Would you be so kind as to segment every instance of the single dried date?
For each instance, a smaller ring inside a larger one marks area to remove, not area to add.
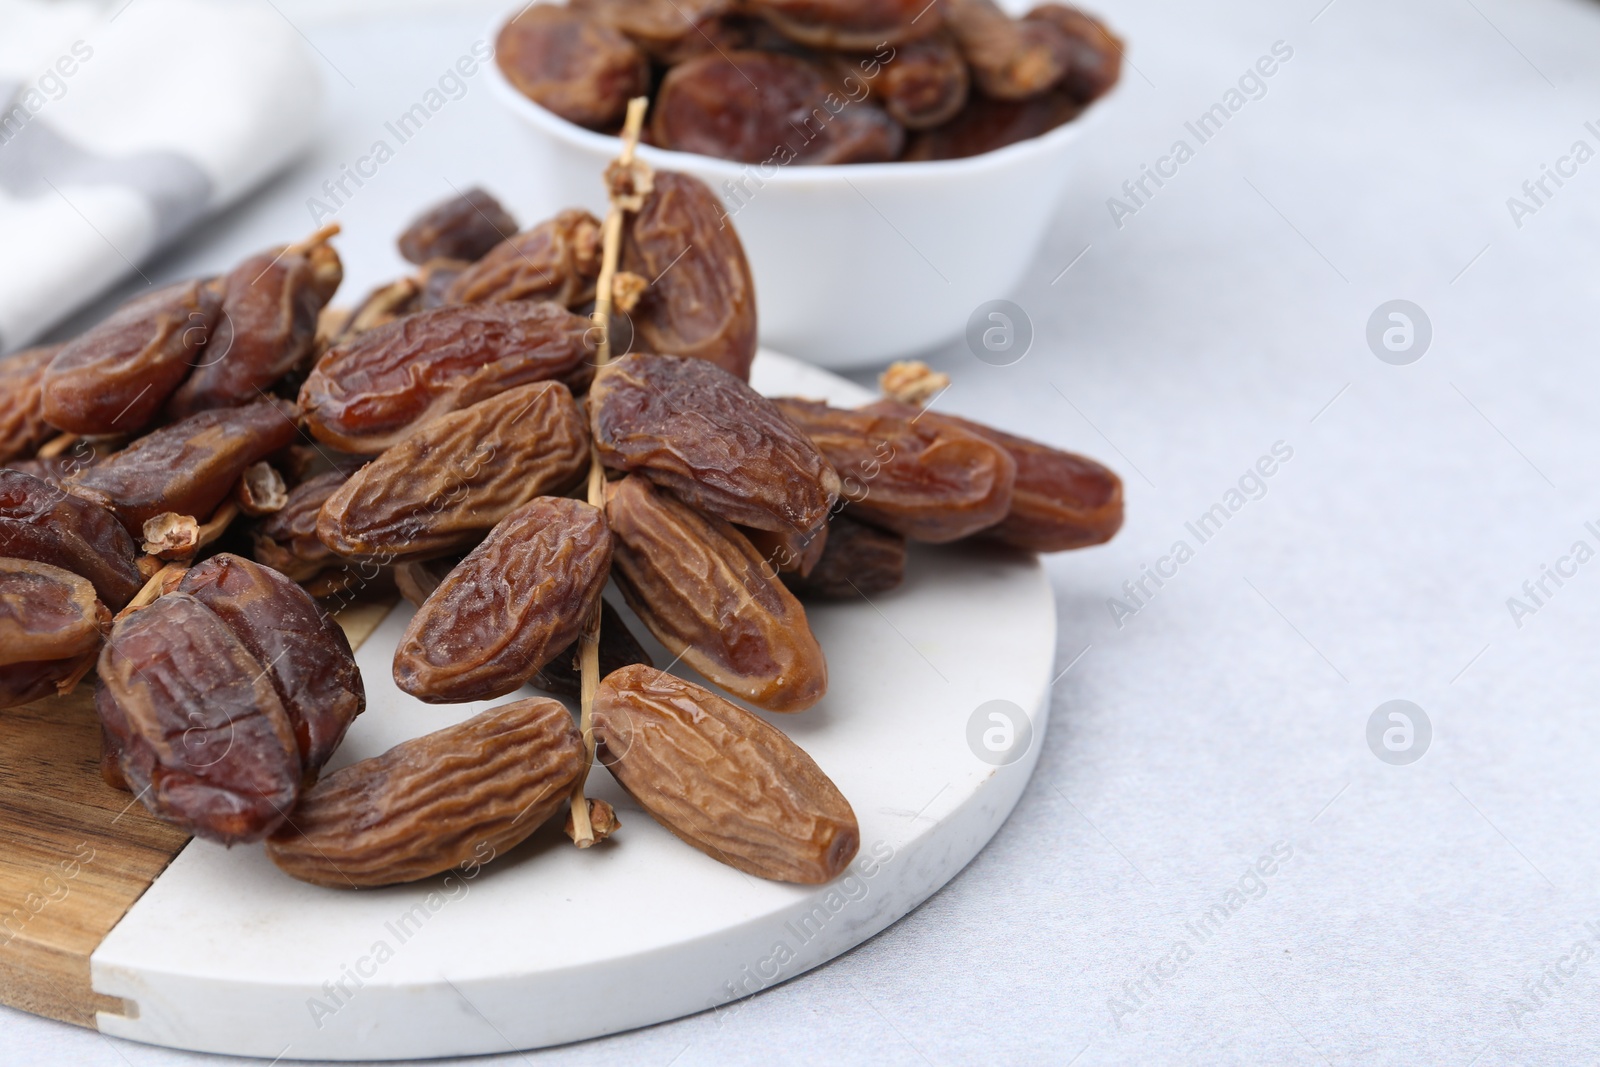
[[[732,374],[703,360],[637,353],[610,363],[598,374],[588,402],[592,434],[603,463],[611,469],[641,473],[697,507],[736,523],[762,529],[810,531],[823,521],[838,496],[840,480],[820,451],[775,405]]]
[[[906,559],[906,539],[902,536],[852,519],[847,510],[830,519],[826,544],[818,561],[809,573],[785,573],[781,578],[791,590],[803,598],[854,600],[890,591],[903,584]]]
[[[472,187],[456,196],[434,205],[412,221],[398,238],[398,249],[405,259],[419,266],[436,259],[449,259],[474,262],[518,230],[516,220],[495,198],[480,187]]]
[[[440,555],[475,544],[506,515],[535,497],[565,492],[577,484],[589,467],[589,440],[584,416],[565,385],[549,381],[530,383],[430,421],[349,478],[323,505],[317,526],[318,537],[338,556],[356,560],[407,561]]]
[[[0,469],[0,555],[56,565],[90,580],[101,600],[114,610],[124,607],[144,584],[137,565],[137,547],[127,531],[107,508],[68,494],[52,484],[20,471]]]
[[[640,664],[653,667],[653,661],[610,602],[602,598],[600,640],[598,652],[600,677],[626,666]],[[529,680],[534,688],[574,699],[581,699],[580,640],[556,655]]]
[[[1049,20],[1014,20],[992,0],[941,0],[947,24],[972,70],[973,79],[986,96],[1000,100],[1020,100],[1039,95],[1060,81],[1071,66],[1074,50],[1068,37]]]
[[[880,101],[890,115],[909,130],[927,129],[947,121],[960,111],[968,99],[970,79],[967,65],[951,37],[943,32],[903,44],[897,48],[892,59],[882,64],[880,77],[872,83],[873,98]],[[871,63],[870,58],[857,63]]]
[[[350,476],[351,470],[335,469],[316,475],[290,490],[284,507],[266,518],[253,532],[254,554],[257,561],[278,571],[296,582],[307,582],[328,567],[340,565],[343,561],[317,537],[317,523],[323,504]]]
[[[649,91],[650,67],[645,54],[624,34],[583,12],[559,6],[539,4],[526,6],[501,29],[496,44],[496,61],[511,84],[533,101],[578,126],[609,130],[621,122],[629,99]]]
[[[776,404],[791,421],[810,437],[838,471],[849,508],[862,518],[914,540],[941,543],[959,539],[1001,522],[1010,510],[1017,466],[1007,451],[984,438],[956,427],[869,410],[850,411],[800,399],[779,399]]]
[[[91,667],[112,622],[111,614],[99,600],[91,583],[70,571],[31,560],[0,558],[0,708],[16,706],[65,690]]]
[[[267,844],[267,854],[280,869],[300,880],[332,888],[372,887],[411,882],[503,854],[527,838],[561,808],[585,766],[585,748],[568,710],[556,700],[534,697],[487,711],[456,725],[403,743],[381,756],[363,760],[334,772],[306,793],[288,823]]]
[[[662,170],[653,175],[653,188],[639,212],[627,218],[621,255],[622,269],[650,281],[631,317],[639,350],[703,359],[747,382],[757,346],[757,313],[753,279],[743,247],[733,227],[725,224],[725,211],[719,198],[698,178]]]
[[[51,425],[68,432],[87,434],[134,433],[150,423],[197,362],[218,317],[221,300],[220,287],[193,281],[170,286],[128,303],[97,326],[62,347],[52,361],[43,379],[44,416]]]
[[[66,481],[68,491],[112,510],[132,534],[141,535],[146,520],[167,512],[205,521],[232,492],[246,468],[292,443],[299,436],[293,408],[284,401],[264,400],[241,407],[206,410],[144,436],[106,460],[79,471]]]
[[[55,431],[45,420],[42,385],[46,369],[62,346],[56,345],[29,349],[0,359],[0,464],[33,455],[36,449],[54,435]]]
[[[424,420],[473,404],[515,386],[539,380],[560,380],[579,392],[592,374],[588,338],[591,322],[551,302],[514,301],[448,307],[417,313],[367,331],[331,349],[317,364],[300,392],[300,404],[307,427],[320,440],[350,453],[375,454],[393,445]]]
[[[187,571],[178,587],[215,613],[263,667],[292,723],[306,781],[312,781],[343,739],[351,723],[366,708],[364,687],[346,634],[298,585],[277,572],[235,555],[221,552]]]
[[[758,551],[727,521],[705,516],[634,475],[608,486],[607,517],[616,539],[615,576],[631,608],[666,648],[720,687],[771,711],[793,712],[812,706],[827,692],[827,660],[809,627],[803,607],[776,577]]]
[[[442,582],[410,622],[394,654],[394,680],[402,690],[429,703],[454,703],[492,698],[512,692],[532,678],[539,669],[577,639],[606,581],[612,558],[612,536],[600,511],[581,501],[541,496],[509,514]]]
[[[649,667],[634,665],[604,678],[595,696],[594,719],[599,758],[634,799],[673,834],[718,861],[758,877],[804,884],[825,884],[844,870],[859,849],[860,829],[850,805],[832,781],[798,745],[759,717],[700,687]]]
[[[1070,63],[1058,87],[1069,97],[1081,104],[1087,104],[1109,92],[1120,78],[1123,49],[1123,43],[1100,21],[1075,8],[1055,3],[1047,3],[1034,8],[1025,16],[1026,20],[1049,22],[1068,39]]]
[[[99,657],[96,705],[102,723],[121,750],[120,767],[129,786],[153,815],[199,836],[225,844],[258,841],[278,828],[298,798],[303,769],[292,722],[262,664],[216,614],[187,593],[170,593],[118,620]]]
[[[600,267],[600,221],[583,209],[569,209],[525,232],[511,234],[455,277],[442,295],[445,305],[520,300],[548,300],[573,309],[592,299]]]

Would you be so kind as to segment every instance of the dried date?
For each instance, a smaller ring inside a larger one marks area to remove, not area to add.
[[[860,832],[853,810],[838,788],[798,745],[759,717],[698,686],[648,667],[634,666],[612,673],[599,685],[593,709],[598,756],[628,793],[673,834],[716,860],[757,877],[804,884],[823,884],[840,874],[859,850]]]
[[[110,631],[112,619],[90,582],[72,572],[34,561],[0,557],[0,708],[16,706],[53,694],[73,684],[93,663],[105,635]]]
[[[57,345],[30,349],[0,359],[0,465],[29,456],[56,432],[45,420],[42,385],[46,369],[62,346]]]
[[[114,610],[124,607],[144,583],[137,566],[137,549],[128,532],[108,509],[68,494],[45,481],[19,471],[0,469],[0,555],[55,565],[90,580],[101,600]]]
[[[520,300],[548,300],[573,309],[594,298],[595,283],[600,269],[600,222],[583,209],[569,209],[526,232],[512,234],[459,274],[444,292],[443,300],[447,305]]]
[[[588,338],[591,322],[553,303],[517,301],[441,308],[414,314],[367,331],[331,349],[316,366],[300,392],[300,404],[307,427],[320,440],[349,453],[376,454],[401,440],[420,422],[472,404],[515,386],[539,380],[559,380],[580,392],[592,375]]]
[[[512,511],[536,497],[565,492],[577,484],[589,467],[589,440],[584,417],[565,385],[549,381],[530,383],[430,421],[349,478],[323,505],[317,526],[318,536],[328,548],[344,559],[398,561],[430,558],[472,545]]]
[[[150,423],[197,362],[218,317],[221,301],[220,286],[193,281],[167,287],[128,303],[97,326],[62,347],[52,361],[43,378],[44,417],[51,425],[68,432],[87,434],[134,433]]]
[[[588,13],[541,3],[525,7],[501,29],[496,45],[496,61],[511,84],[533,101],[576,125],[607,130],[620,124],[629,99],[649,91],[650,73],[647,57],[629,38]]]
[[[634,475],[608,486],[607,517],[616,539],[615,576],[631,608],[664,646],[718,686],[772,712],[800,711],[815,704],[827,692],[827,660],[809,627],[803,607],[776,577],[756,549],[727,521],[705,516]]]
[[[612,536],[600,511],[581,501],[541,496],[509,514],[442,582],[409,623],[394,656],[394,680],[402,690],[429,703],[454,703],[492,698],[513,692],[578,637],[606,582],[612,556]]]
[[[474,262],[518,230],[516,220],[494,197],[481,188],[472,187],[456,196],[434,205],[412,221],[398,238],[398,249],[405,259],[420,267],[435,259],[449,259]]]
[[[823,521],[839,493],[839,478],[821,452],[776,406],[735,376],[705,361],[662,355],[634,354],[607,365],[598,376],[588,401],[591,431],[603,463],[611,469],[641,473],[697,507],[736,523],[762,529],[810,531]]]
[[[764,18],[787,37],[815,48],[850,50],[873,49],[881,43],[897,44],[937,30],[941,24],[942,9],[927,0],[747,0],[746,8]]]
[[[849,507],[863,519],[917,541],[940,543],[956,540],[1001,522],[1010,510],[1016,475],[1016,463],[1004,449],[979,436],[956,427],[869,410],[850,411],[799,399],[782,399],[775,402],[785,415],[813,440],[838,471]]]
[[[820,559],[809,573],[785,573],[782,579],[792,591],[803,598],[853,600],[876,595],[893,590],[903,583],[906,560],[906,540],[903,536],[851,519],[848,510],[831,518],[826,543]]]
[[[1067,72],[1074,56],[1070,39],[1049,20],[1014,20],[992,0],[942,0],[945,18],[953,36],[971,68],[973,80],[986,96],[999,100],[1022,100],[1041,94],[1059,82]]]
[[[279,826],[298,799],[303,766],[292,722],[263,666],[220,617],[187,593],[171,593],[118,620],[99,657],[96,705],[102,723],[121,750],[120,768],[130,788],[156,817],[223,845],[260,840]]]
[[[1056,3],[1047,3],[1034,8],[1025,16],[1026,20],[1048,22],[1063,34],[1069,43],[1070,63],[1058,86],[1068,97],[1080,104],[1086,105],[1109,92],[1120,78],[1123,49],[1123,43],[1100,21],[1077,9]]]
[[[678,62],[704,47],[705,35],[714,37],[717,20],[732,6],[728,0],[591,0],[572,0],[570,7],[592,16],[625,35],[656,60],[669,65]]]
[[[874,99],[880,100],[890,116],[910,130],[928,129],[946,122],[959,112],[968,99],[970,80],[967,65],[951,37],[944,32],[900,45],[892,59],[882,65],[880,76],[872,85]]]
[[[307,792],[289,822],[267,844],[267,854],[278,867],[297,879],[330,888],[374,887],[414,881],[471,864],[481,864],[515,847],[559,811],[585,766],[585,748],[568,710],[554,699],[534,698],[492,709],[456,725],[403,743],[381,756],[363,760],[335,772]]]

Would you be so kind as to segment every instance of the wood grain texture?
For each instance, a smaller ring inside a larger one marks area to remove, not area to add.
[[[46,1017],[93,1028],[96,1013],[129,1014],[136,1008],[123,1000],[96,994],[91,987],[89,959],[99,944],[186,844],[186,834],[155,819],[130,794],[107,787],[99,774],[100,728],[93,707],[93,676],[70,695],[0,712],[0,1002]],[[387,601],[353,604],[337,617],[357,649],[381,622],[393,604]]]

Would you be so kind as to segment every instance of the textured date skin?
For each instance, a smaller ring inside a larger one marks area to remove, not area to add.
[[[600,221],[583,209],[569,209],[525,232],[511,234],[457,276],[443,292],[444,304],[460,304],[520,300],[549,300],[571,309],[593,299],[600,266]]]
[[[516,220],[495,198],[480,187],[473,187],[429,208],[411,222],[398,238],[398,248],[402,256],[411,263],[421,266],[435,259],[450,259],[471,262],[479,259],[518,229]]]
[[[830,520],[827,540],[819,560],[808,574],[785,573],[782,577],[787,586],[802,598],[857,600],[893,590],[903,583],[906,559],[906,539],[902,536],[852,519],[847,510]]]
[[[652,659],[608,601],[601,599],[601,633],[598,653],[600,677],[624,667],[639,664],[653,666]],[[531,685],[544,691],[576,699],[581,699],[581,676],[579,662],[580,640],[557,654],[529,681]]]
[[[343,562],[317,537],[317,523],[323,504],[351,476],[349,471],[336,469],[314,476],[289,491],[287,504],[280,510],[265,518],[253,532],[254,554],[257,561],[282,573],[294,581],[305,582],[325,569]]]
[[[166,405],[169,418],[181,419],[207,409],[237,406],[257,401],[283,376],[304,367],[313,353],[319,314],[332,298],[344,275],[338,253],[325,243],[303,252],[272,249],[246,259],[222,280],[223,297],[220,315],[194,368]]]
[[[133,539],[108,509],[69,494],[39,478],[14,470],[0,469],[0,555],[51,564],[81,575],[93,584],[101,600],[114,610],[124,607],[144,584],[137,567],[137,550]]]
[[[54,427],[78,434],[134,433],[149,424],[195,365],[218,316],[221,300],[220,288],[193,280],[168,287],[128,303],[99,324],[59,350],[45,374],[43,388],[45,419]]]
[[[586,339],[591,323],[552,302],[504,302],[441,308],[414,314],[365,332],[331,349],[318,363],[300,391],[300,408],[313,436],[345,452],[374,455],[396,443],[421,421],[473,404],[515,386],[542,380],[561,380],[577,392],[586,386],[592,371]]]
[[[699,686],[648,667],[634,666],[612,673],[603,680],[595,696],[594,723],[599,758],[634,799],[676,836],[713,858],[757,877],[804,884],[823,884],[842,873],[859,848],[859,825],[848,801],[815,762],[788,737],[753,714]]]
[[[526,683],[541,667],[577,639],[606,582],[612,558],[612,536],[600,511],[580,501],[541,496],[512,512],[444,580],[413,617],[396,650],[393,667],[395,681],[402,690],[429,703],[457,703],[506,695]]]
[[[61,568],[29,560],[0,558],[0,708],[18,706],[55,693],[59,682],[77,677],[92,664],[105,635],[111,630],[111,616],[87,580]]]
[[[965,61],[950,35],[942,33],[906,43],[898,47],[894,58],[882,66],[881,77],[873,86],[875,98],[879,98],[890,116],[910,130],[926,129],[946,122],[961,110],[968,98],[970,79]]]
[[[1026,15],[1026,20],[1048,22],[1063,34],[1069,43],[1070,64],[1060,83],[1061,90],[1069,97],[1081,104],[1087,104],[1109,92],[1120,78],[1123,49],[1123,43],[1103,23],[1079,10],[1062,4],[1048,3],[1034,8]]]
[[[549,5],[535,5],[526,7],[500,30],[496,46],[496,61],[512,85],[530,99],[572,123],[595,129],[611,129],[620,124],[629,99],[648,92],[650,71],[646,55],[626,36],[585,12]]]
[[[939,127],[919,132],[910,139],[903,158],[908,162],[971,157],[1038,136],[1076,118],[1082,113],[1083,105],[1059,90],[1052,90],[1028,100],[1013,102],[994,100],[975,94],[954,118]]]
[[[45,371],[62,346],[56,345],[28,349],[0,360],[0,464],[29,456],[56,432],[44,418],[43,383]]]
[[[885,162],[898,158],[904,145],[905,129],[881,108],[869,102],[853,102],[844,108],[824,106],[837,87],[829,69],[809,58],[776,52],[741,50],[730,52],[708,52],[672,67],[660,85],[651,122],[652,140],[661,147],[753,164],[770,161],[811,165]]]
[[[1068,550],[1108,542],[1122,526],[1124,511],[1122,479],[1094,460],[951,415],[926,413],[921,420],[975,434],[1006,450],[1018,468],[1011,507],[1003,521],[981,532],[982,538],[1040,553]],[[916,408],[881,400],[868,408],[905,417],[916,416]]]
[[[565,492],[579,482],[590,466],[587,423],[569,390],[558,382],[537,382],[522,386],[428,422],[348,479],[323,505],[317,525],[318,538],[337,555],[354,560],[413,561],[437,556],[472,545],[511,512],[535,497]]]
[[[941,26],[942,9],[923,0],[748,0],[746,7],[764,18],[791,40],[817,48],[847,50],[867,50],[886,42],[893,44],[933,32]]]
[[[140,534],[145,520],[168,511],[205,521],[229,495],[246,468],[294,442],[298,435],[293,408],[285,402],[268,399],[241,407],[206,410],[142,437],[122,451],[71,476],[65,484],[69,491],[112,510],[132,534]]]
[[[941,543],[957,540],[999,523],[1010,511],[1017,464],[1004,449],[979,436],[956,427],[869,410],[846,410],[800,399],[780,399],[776,404],[801,430],[809,435],[839,472],[848,506],[861,518],[920,542]]]
[[[585,766],[585,748],[568,710],[554,699],[532,698],[492,709],[457,725],[403,743],[381,756],[361,761],[333,773],[307,792],[290,820],[267,844],[268,855],[280,869],[300,880],[332,888],[376,887],[414,881],[458,867],[480,864],[517,846],[560,809]]]
[[[175,591],[117,621],[99,657],[96,705],[102,724],[121,750],[120,767],[130,788],[156,817],[207,839],[229,845],[260,840],[279,826],[297,801],[303,768],[291,720],[263,666],[221,619],[192,596]]]
[[[724,222],[725,213],[720,200],[699,178],[674,172],[657,171],[652,192],[638,213],[626,220],[621,268],[652,281],[632,315],[639,350],[707,360],[746,382],[757,347],[757,312],[753,279],[743,247],[733,227]]]
[[[971,68],[973,80],[986,96],[999,100],[1022,100],[1041,94],[1060,81],[1072,63],[1072,45],[1066,35],[1051,22],[1043,20],[1014,20],[992,0],[942,0],[946,23]]]
[[[346,634],[298,585],[277,572],[236,555],[221,552],[188,570],[178,587],[215,613],[265,670],[292,724],[305,779],[312,782],[344,737],[351,723],[365,708],[364,687]]]
[[[793,713],[814,705],[827,692],[827,661],[809,626],[803,607],[776,577],[756,549],[727,521],[705,516],[634,475],[608,487],[607,516],[616,539],[615,576],[631,608],[666,648],[720,687],[767,710]]]
[[[818,448],[769,400],[728,372],[704,361],[637,352],[607,365],[598,375],[588,400],[591,431],[604,466],[616,470],[641,473],[695,506],[736,523],[760,529],[809,531],[825,520],[840,491],[839,477]]]

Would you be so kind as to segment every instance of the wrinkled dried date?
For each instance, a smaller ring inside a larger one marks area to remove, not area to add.
[[[587,617],[604,586],[612,559],[612,536],[599,510],[577,500],[541,496],[509,514],[443,581],[409,623],[394,656],[394,680],[402,690],[429,703],[452,703],[494,698],[514,691],[580,636]]]
[[[398,249],[405,259],[419,266],[436,259],[449,259],[474,262],[518,230],[516,220],[494,197],[481,188],[472,187],[456,196],[434,205],[412,221],[398,238]]]
[[[122,451],[73,475],[66,483],[69,491],[112,510],[132,534],[141,535],[145,521],[161,513],[175,513],[205,521],[233,490],[247,467],[292,443],[298,435],[292,406],[272,399],[238,407],[204,411],[144,436]]]
[[[827,665],[801,606],[776,577],[756,549],[727,521],[702,515],[635,475],[608,486],[607,517],[616,539],[615,576],[631,608],[669,650],[720,687],[768,710],[787,712],[809,708],[827,692]]]
[[[781,411],[815,442],[838,471],[849,507],[862,518],[917,541],[941,543],[963,538],[1002,521],[1010,509],[1017,466],[1004,449],[979,436],[956,427],[866,410],[850,411],[800,399],[781,399],[776,402]]]
[[[268,676],[292,724],[306,781],[314,780],[365,706],[365,691],[349,642],[341,627],[321,611],[306,592],[283,575],[238,556],[224,553],[211,557],[188,571],[178,587],[216,614],[260,664]]]
[[[942,9],[927,0],[747,0],[746,6],[793,40],[818,48],[848,50],[872,49],[882,43],[894,44],[936,31],[941,25]]]
[[[1061,32],[1069,43],[1070,62],[1059,88],[1069,97],[1081,104],[1087,104],[1109,92],[1120,78],[1123,48],[1122,43],[1103,23],[1079,10],[1060,4],[1048,3],[1036,7],[1027,14],[1026,20],[1048,22]]]
[[[30,455],[56,432],[45,420],[42,385],[45,371],[62,345],[34,348],[0,359],[0,464]]]
[[[223,297],[220,316],[188,379],[176,390],[167,406],[167,415],[180,419],[206,409],[235,406],[258,401],[281,377],[303,367],[312,357],[319,315],[343,280],[343,268],[337,252],[324,242],[309,249],[273,249],[247,258],[221,281]]]
[[[595,129],[614,128],[622,119],[629,99],[649,91],[649,63],[643,52],[627,37],[604,22],[577,10],[541,4],[525,7],[500,30],[496,45],[496,61],[509,81],[527,97],[570,122]]]
[[[137,567],[137,549],[128,532],[108,509],[68,494],[41,479],[14,470],[0,469],[0,555],[53,564],[90,580],[101,600],[114,610],[122,608],[144,584]]]
[[[64,431],[86,434],[128,433],[140,430],[153,419],[195,364],[217,320],[221,301],[220,287],[193,281],[164,288],[127,304],[81,336],[63,346],[45,373],[43,388],[45,420]]]
[[[757,347],[757,313],[753,279],[743,247],[733,227],[725,224],[722,203],[704,183],[689,175],[660,171],[654,175],[653,190],[640,211],[626,219],[621,268],[651,282],[631,316],[639,350],[707,360],[745,381]]]
[[[802,598],[857,600],[893,590],[903,583],[906,559],[906,540],[903,536],[851,519],[848,510],[831,518],[826,542],[819,560],[808,574],[787,573],[782,576],[787,586]]]
[[[461,723],[399,745],[382,756],[361,761],[333,773],[306,793],[290,820],[267,844],[268,855],[280,869],[300,880],[332,888],[374,887],[414,881],[465,865],[485,863],[522,842],[560,809],[585,765],[585,748],[568,710],[554,699],[534,698],[492,709]]]
[[[696,685],[648,667],[636,666],[606,676],[595,697],[594,720],[600,759],[634,799],[676,836],[718,861],[758,877],[805,884],[823,884],[840,874],[859,850],[860,830],[852,808],[832,781],[798,745],[759,717]]]
[[[285,506],[264,520],[253,533],[254,554],[257,561],[276,570],[297,582],[309,581],[326,568],[340,564],[341,560],[317,536],[317,523],[323,504],[350,476],[350,471],[334,469],[312,477],[290,491]]]
[[[549,300],[572,309],[592,299],[600,267],[600,222],[583,209],[569,209],[523,233],[510,234],[475,263],[463,270],[445,290],[443,300],[446,305],[519,300]]]
[[[297,800],[302,774],[301,757],[290,718],[263,666],[219,616],[187,593],[171,593],[119,620],[101,652],[96,706],[102,722],[121,749],[120,767],[129,786],[154,815],[197,835],[226,844],[260,840],[280,825]]]
[[[317,365],[300,391],[300,404],[306,424],[317,438],[349,453],[375,454],[393,445],[424,420],[473,404],[515,386],[538,380],[560,380],[579,391],[592,375],[587,339],[591,323],[554,303],[516,301],[441,308],[411,315],[360,334],[330,350]]]
[[[888,114],[910,130],[925,129],[939,125],[958,113],[967,101],[970,81],[967,65],[953,40],[947,34],[941,33],[900,45],[891,60],[882,65],[880,76],[872,85],[874,99],[880,99]]]
[[[87,580],[61,568],[29,560],[0,558],[0,708],[17,706],[55,693],[59,683],[76,678],[92,664],[105,635],[110,632],[112,617]]]
[[[733,375],[704,361],[661,355],[633,354],[607,365],[598,376],[588,400],[591,430],[604,465],[616,470],[639,472],[698,507],[734,522],[761,529],[808,531],[821,524],[837,497],[840,480],[818,449],[768,400]]]
[[[601,604],[602,618],[598,653],[600,677],[626,666],[636,665],[653,666],[653,661],[610,603],[602,597]],[[529,684],[544,691],[576,699],[581,698],[581,677],[579,661],[581,639],[560,652],[534,675]]]
[[[580,480],[589,466],[589,442],[585,420],[569,390],[558,382],[535,382],[429,421],[347,480],[323,505],[317,528],[318,536],[333,552],[348,559],[379,559],[385,562],[429,558],[472,545],[514,509],[541,495],[564,493]]]
[[[1066,35],[1051,22],[1044,20],[1014,20],[992,0],[942,0],[946,23],[971,68],[974,81],[987,96],[1000,100],[1022,100],[1041,94],[1061,80],[1073,60],[1073,47]]]

